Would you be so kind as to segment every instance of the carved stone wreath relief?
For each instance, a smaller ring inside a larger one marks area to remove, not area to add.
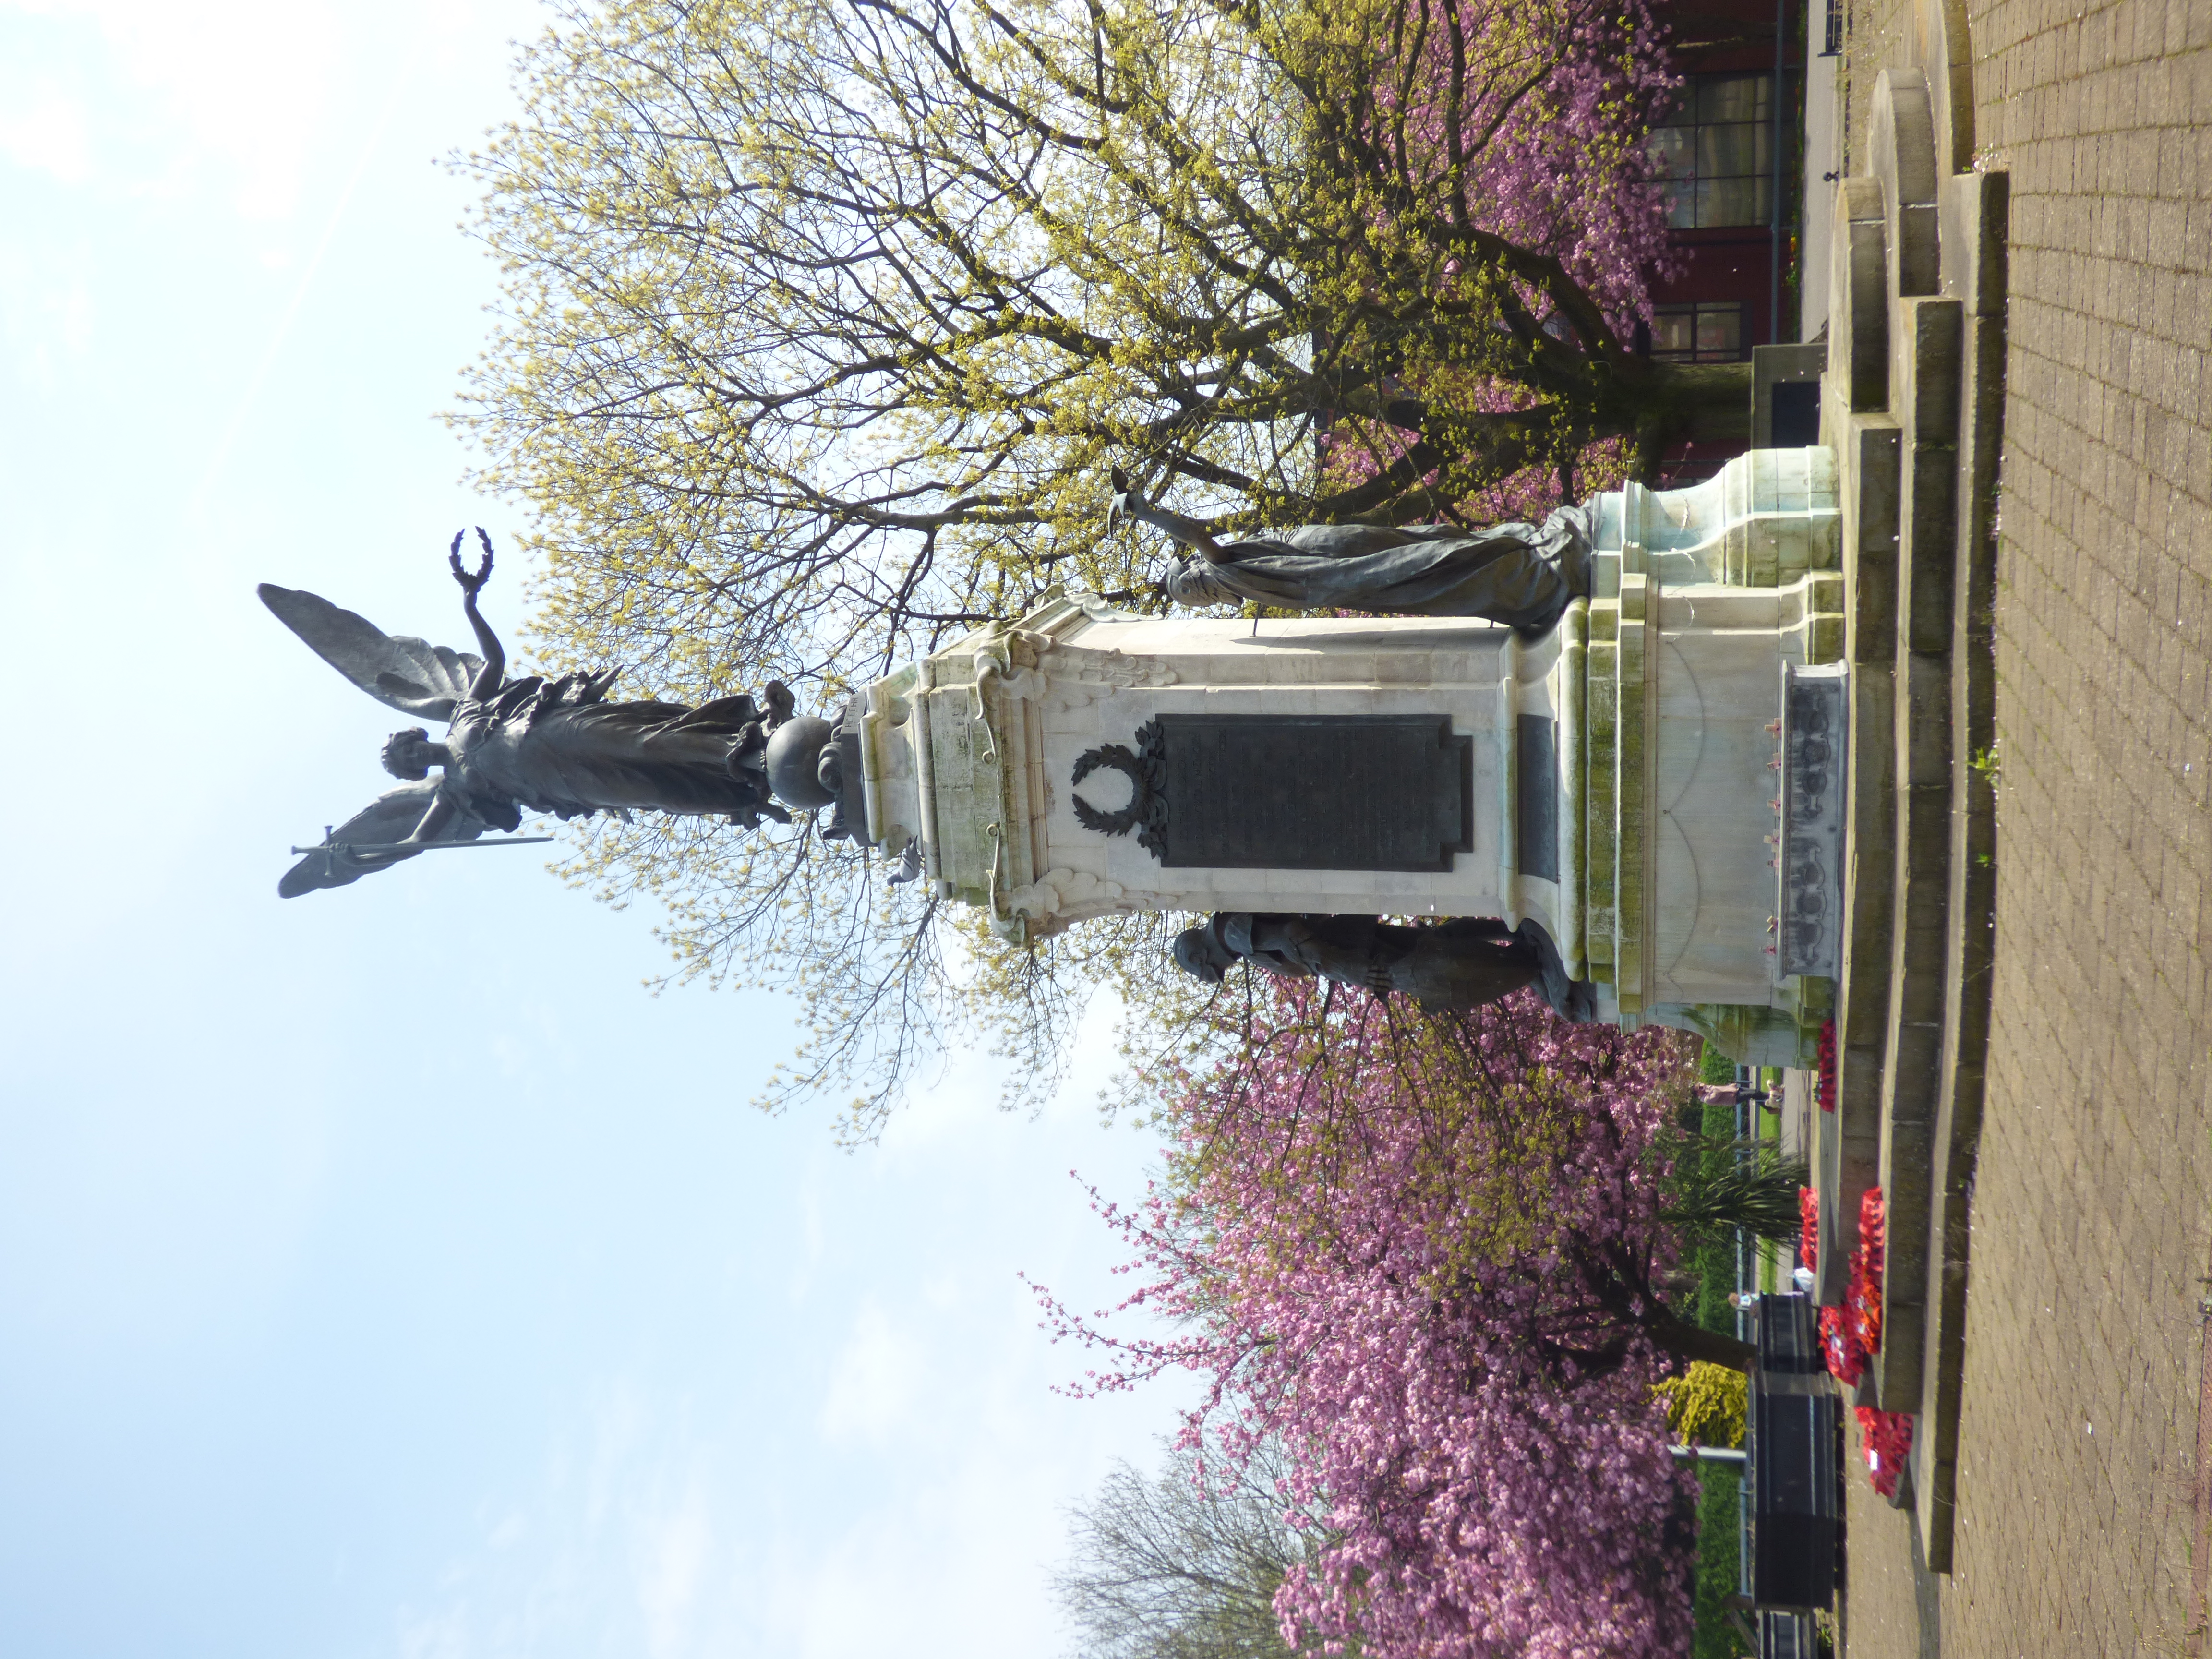
[[[1105,744],[1081,754],[1073,768],[1070,784],[1079,786],[1100,769],[1119,772],[1128,780],[1131,793],[1127,805],[1112,811],[1102,811],[1077,793],[1071,799],[1077,823],[1092,832],[1119,836],[1137,830],[1139,843],[1156,857],[1164,857],[1168,803],[1165,785],[1165,769],[1159,722],[1155,719],[1139,728],[1135,751],[1121,744]]]

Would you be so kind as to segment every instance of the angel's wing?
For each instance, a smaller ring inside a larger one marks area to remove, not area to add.
[[[285,873],[277,888],[280,897],[295,897],[318,889],[342,886],[416,855],[413,853],[354,854],[340,849],[351,845],[386,845],[402,840],[417,825],[436,796],[438,785],[434,779],[406,782],[389,791],[329,834],[330,850],[312,851]],[[465,811],[454,816],[438,839],[442,842],[469,842],[479,838],[489,826]]]
[[[410,636],[389,636],[358,614],[339,607],[311,592],[263,583],[257,589],[262,600],[288,628],[354,684],[392,708],[435,722],[447,722],[483,664],[480,658]]]

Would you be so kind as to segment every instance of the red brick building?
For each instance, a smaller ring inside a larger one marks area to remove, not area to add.
[[[1711,362],[1747,360],[1753,345],[1797,338],[1795,264],[1802,192],[1799,185],[1805,61],[1803,0],[1661,0],[1656,11],[1670,28],[1684,88],[1673,120],[1653,135],[1654,152],[1674,189],[1670,238],[1677,254],[1677,272],[1652,287],[1656,317],[1650,344],[1654,356],[1678,361]]]

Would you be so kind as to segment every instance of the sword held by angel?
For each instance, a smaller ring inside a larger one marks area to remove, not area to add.
[[[282,897],[346,884],[426,851],[472,843],[489,830],[518,831],[525,810],[568,819],[604,811],[625,817],[633,811],[725,817],[746,827],[791,818],[772,797],[768,761],[769,738],[794,712],[792,695],[780,681],[769,681],[759,703],[744,693],[693,706],[655,700],[607,701],[617,670],[508,678],[503,646],[479,611],[478,596],[493,573],[492,543],[479,526],[483,558],[473,573],[463,564],[457,532],[448,558],[480,655],[385,633],[362,617],[307,592],[261,583],[258,597],[294,634],[356,687],[395,710],[447,726],[439,741],[422,725],[392,733],[381,750],[384,768],[403,781],[332,830],[279,881]]]

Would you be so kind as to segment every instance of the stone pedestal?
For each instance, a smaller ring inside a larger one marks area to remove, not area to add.
[[[1843,647],[1843,601],[1833,457],[1826,449],[1752,451],[1700,486],[1656,494],[1632,484],[1601,498],[1593,592],[1587,614],[1586,735],[1580,757],[1586,830],[1580,957],[1598,985],[1601,1014],[1630,1028],[1656,1023],[1698,1031],[1744,1064],[1795,1064],[1829,1005],[1828,975],[1790,975],[1779,959],[1783,776],[1779,765],[1784,671],[1834,661]],[[1840,748],[1831,761],[1840,794]]]
[[[1041,939],[1084,918],[1116,912],[1237,910],[1534,920],[1550,933],[1571,975],[1594,982],[1601,1018],[1698,1030],[1746,1062],[1796,1063],[1829,1006],[1829,975],[1781,962],[1784,676],[1839,657],[1844,629],[1834,458],[1814,449],[1753,452],[1700,486],[1659,494],[1632,485],[1596,502],[1593,591],[1541,638],[1460,618],[1143,618],[1076,594],[1055,597],[1013,624],[988,626],[867,689],[858,720],[868,837],[893,857],[918,843],[922,872],[941,894],[986,908],[1006,938]],[[1832,744],[1832,785],[1812,798],[1840,798],[1842,750]]]

